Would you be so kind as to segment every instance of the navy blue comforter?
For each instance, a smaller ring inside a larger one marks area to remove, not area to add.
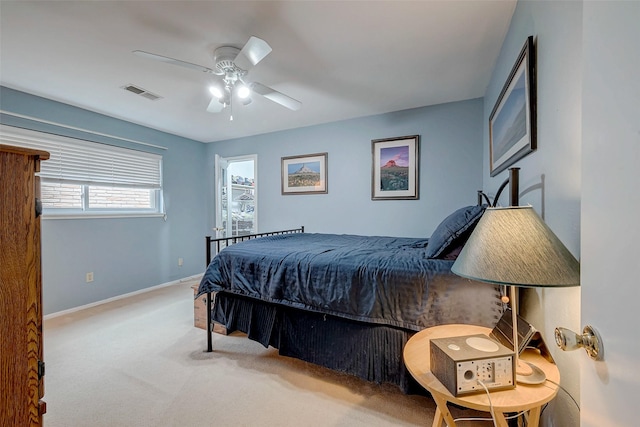
[[[210,263],[200,284],[198,294],[224,291],[270,302],[366,322],[401,327],[417,331],[432,325],[429,315],[429,288],[439,281],[465,281],[449,271],[454,261],[427,259],[425,255],[428,239],[299,233],[263,237],[234,244],[222,250]]]

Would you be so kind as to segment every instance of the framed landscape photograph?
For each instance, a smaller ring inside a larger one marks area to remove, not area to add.
[[[537,149],[536,132],[536,88],[535,49],[532,35],[530,36],[523,47],[515,64],[505,84],[490,116],[489,123],[490,159],[490,175],[495,176],[523,157]]]
[[[282,194],[325,194],[328,192],[327,181],[327,153],[312,154],[299,156],[282,157],[281,170]]]
[[[419,135],[372,140],[372,200],[419,199],[418,185]]]

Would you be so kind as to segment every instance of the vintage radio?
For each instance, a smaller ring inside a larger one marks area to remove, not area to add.
[[[512,350],[482,334],[471,335],[432,339],[430,341],[430,363],[431,371],[452,394],[456,396],[480,392],[484,391],[483,383],[489,391],[515,388],[515,377],[514,354]]]

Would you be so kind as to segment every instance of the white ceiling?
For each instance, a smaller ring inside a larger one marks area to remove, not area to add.
[[[203,142],[211,142],[483,96],[515,7],[516,0],[424,1],[25,1],[1,1],[0,6],[0,81],[1,85]],[[232,122],[228,113],[206,113],[210,97],[206,86],[216,76],[135,56],[132,50],[142,50],[213,68],[213,50],[222,44],[242,47],[252,34],[267,41],[274,50],[248,74],[248,80],[261,82],[302,102],[302,110],[292,111],[261,97],[248,106],[234,106]],[[121,89],[130,83],[163,97],[154,102]]]

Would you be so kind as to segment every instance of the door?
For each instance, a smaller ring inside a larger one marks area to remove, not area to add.
[[[215,182],[216,194],[215,198],[216,208],[215,210],[216,214],[215,224],[216,238],[226,237],[232,235],[227,233],[227,226],[229,222],[228,195],[230,190],[227,175],[228,177],[228,160],[216,154],[215,157]]]
[[[637,254],[640,235],[638,220],[640,171],[637,160],[640,156],[640,82],[637,72],[640,62],[638,43],[640,39],[640,2],[583,2],[583,11],[582,135],[581,266],[581,325],[591,325],[599,331],[604,343],[604,361],[594,362],[582,351],[575,355],[581,366],[581,427],[628,427],[638,425],[637,394],[640,383],[639,356],[638,312],[640,265]]]
[[[244,235],[257,233],[257,155],[238,156],[226,158],[216,155],[215,159],[216,199],[216,231],[217,237],[226,237]]]

